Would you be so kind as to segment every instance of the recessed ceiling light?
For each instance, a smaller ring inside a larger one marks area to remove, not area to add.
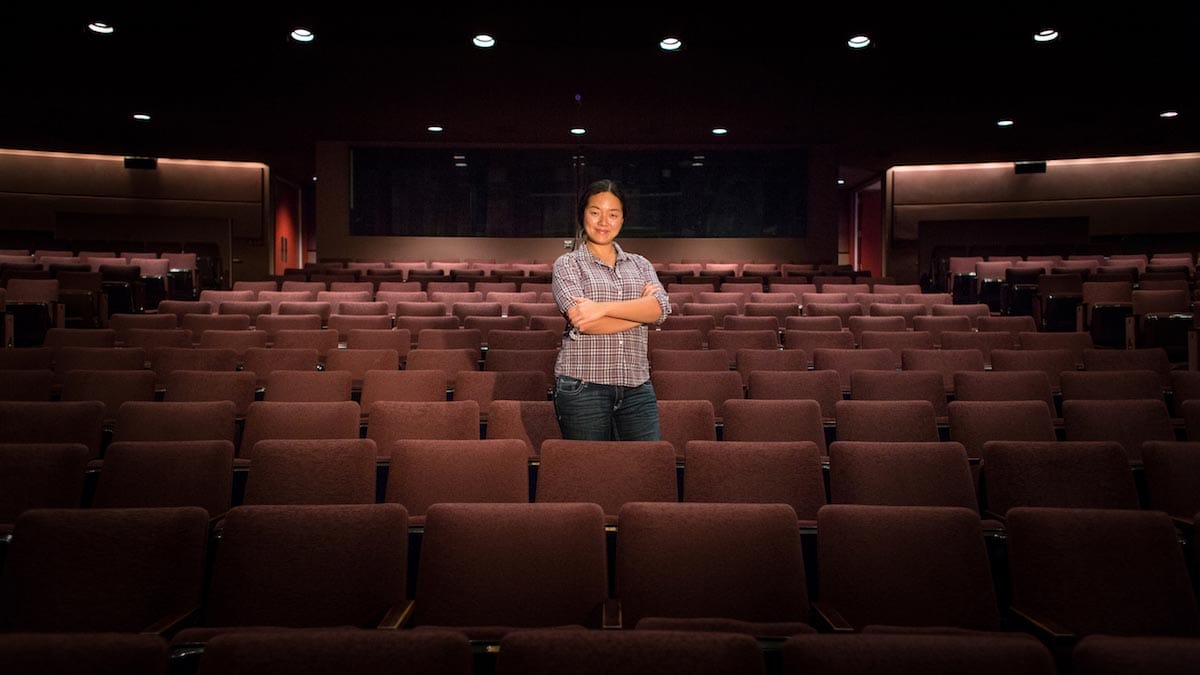
[[[1159,114],[1160,118],[1174,118],[1179,116],[1179,112],[1174,110],[1167,110]]]
[[[660,41],[659,45],[662,50],[667,51],[677,51],[681,49],[683,45],[682,41],[676,37],[666,37]]]
[[[1038,43],[1050,42],[1058,38],[1060,34],[1055,30],[1050,28],[1041,30],[1034,34],[1033,39]]]
[[[472,41],[475,46],[482,48],[491,48],[495,46],[496,41],[493,36],[486,34],[479,34],[474,37]]]
[[[1003,127],[1010,127],[1014,125],[1014,121],[1011,119],[1001,119],[996,122],[996,126]]]
[[[458,168],[465,168],[469,165],[465,162],[457,162],[453,165]]]
[[[305,43],[312,42],[315,38],[315,34],[309,29],[298,27],[291,31],[290,36],[294,41]]]
[[[318,179],[317,176],[311,176],[312,182],[317,182]]]
[[[837,179],[837,185],[845,185],[846,180],[838,178],[840,179]]]
[[[728,134],[728,129],[724,127],[714,127],[711,131],[712,135],[717,135],[719,136]]]
[[[88,29],[93,32],[106,35],[114,33],[115,29],[112,25],[102,22],[92,22],[88,24]]]
[[[443,126],[439,125],[431,125],[427,127],[427,131],[433,133],[440,133],[445,130]]]
[[[586,134],[586,129],[581,127],[575,127],[570,129],[570,133],[574,135],[580,136]]]
[[[847,44],[850,48],[857,49],[861,49],[865,48],[871,44],[871,39],[867,36],[863,34],[859,34],[848,39]]]
[[[135,113],[131,116],[134,120],[143,121],[147,121],[151,120],[151,115],[144,113]]]

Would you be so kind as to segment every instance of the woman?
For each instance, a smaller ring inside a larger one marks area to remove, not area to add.
[[[553,292],[558,306],[569,320],[557,362],[554,400],[563,438],[581,440],[658,440],[660,436],[656,399],[650,381],[647,354],[647,323],[661,323],[670,312],[669,299],[648,259],[624,251],[615,241],[624,222],[625,200],[620,187],[608,179],[591,184],[581,198],[578,214],[584,246],[557,258],[553,271]]]

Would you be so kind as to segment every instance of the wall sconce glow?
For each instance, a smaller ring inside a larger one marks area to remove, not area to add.
[[[1001,119],[996,122],[997,127],[1010,127],[1014,125],[1014,121],[1011,119]]]
[[[868,36],[861,34],[851,37],[847,42],[848,46],[853,49],[861,49],[865,48],[871,44],[871,40]]]
[[[1179,116],[1179,112],[1174,110],[1168,110],[1159,114],[1159,117],[1164,119],[1175,118]]]
[[[674,37],[667,37],[660,41],[659,45],[662,50],[671,52],[680,50],[683,45],[682,41],[678,38]]]
[[[427,127],[427,131],[431,133],[440,133],[445,130],[443,126],[439,125],[431,125]]]
[[[143,121],[147,121],[151,120],[151,115],[144,113],[135,113],[131,116],[134,120]]]
[[[474,37],[472,41],[475,46],[481,48],[491,48],[495,46],[496,41],[493,36],[486,34],[479,34]]]
[[[303,28],[297,28],[290,32],[290,36],[294,41],[305,43],[312,42],[315,38],[315,34],[310,30]]]
[[[716,127],[711,130],[712,135],[722,136],[728,134],[729,130],[724,127]]]
[[[1033,39],[1037,42],[1041,43],[1050,42],[1057,39],[1059,35],[1058,31],[1051,29],[1044,29],[1034,34]]]
[[[108,35],[114,33],[115,29],[112,25],[102,22],[92,22],[88,24],[88,29],[95,33]]]
[[[581,136],[586,134],[586,129],[581,127],[577,127],[570,129],[570,133],[577,136]]]

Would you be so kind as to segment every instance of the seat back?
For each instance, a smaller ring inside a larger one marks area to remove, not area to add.
[[[535,500],[540,503],[569,502],[583,502],[599,504],[610,521],[615,518],[624,504],[631,502],[678,501],[675,465],[676,449],[667,441],[599,441],[547,440],[542,444]]]
[[[391,504],[284,506],[240,506],[231,510],[224,520],[221,542],[213,562],[212,577],[206,597],[204,623],[209,626],[374,627],[390,609],[405,602],[408,542],[407,513],[401,505]]]
[[[620,513],[621,527],[616,555],[617,596],[621,598],[623,626],[636,627],[642,618],[718,618],[754,622],[806,622],[810,612],[801,539],[796,513],[786,504],[630,503]]]
[[[603,510],[595,504],[434,504],[427,510],[413,620],[415,625],[474,627],[489,626],[536,627],[575,625],[599,629],[607,590],[606,552]]]
[[[914,627],[931,626],[979,630],[999,629],[999,612],[978,513],[961,507],[875,506],[833,504],[823,507],[818,514],[819,597],[823,605],[840,613],[852,626],[885,625]]]
[[[27,511],[16,520],[0,587],[0,625],[7,631],[46,632],[140,632],[169,617],[175,619],[196,608],[201,601],[208,530],[208,513],[197,507],[168,508],[143,509],[43,509]]]
[[[1011,441],[994,440],[984,444],[981,453],[986,466],[982,473],[989,511],[1003,518],[1011,508],[1034,507],[1117,509],[1138,509],[1139,502],[1133,474],[1124,451],[1119,444],[1111,442]]]
[[[246,481],[243,503],[252,505],[319,504],[373,504],[376,500],[376,465],[379,455],[376,444],[369,439],[310,439],[264,440],[257,443],[254,449],[254,461]]]
[[[1007,532],[1013,606],[1030,615],[1047,619],[1080,636],[1098,633],[1125,635],[1195,635],[1200,629],[1196,600],[1175,529],[1166,513],[1148,511],[1020,507],[1008,511]]]

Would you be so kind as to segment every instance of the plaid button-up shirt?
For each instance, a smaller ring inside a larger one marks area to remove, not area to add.
[[[557,258],[553,270],[553,293],[558,306],[565,316],[568,309],[576,304],[572,298],[585,297],[598,303],[641,299],[645,282],[659,284],[660,290],[654,294],[661,307],[660,324],[670,312],[669,298],[661,286],[651,263],[645,257],[625,252],[615,242],[616,266],[609,266],[596,257],[586,246]],[[593,383],[633,387],[641,385],[649,379],[649,367],[647,355],[647,326],[643,324],[621,332],[605,335],[581,334],[569,319],[556,365],[556,373]]]

